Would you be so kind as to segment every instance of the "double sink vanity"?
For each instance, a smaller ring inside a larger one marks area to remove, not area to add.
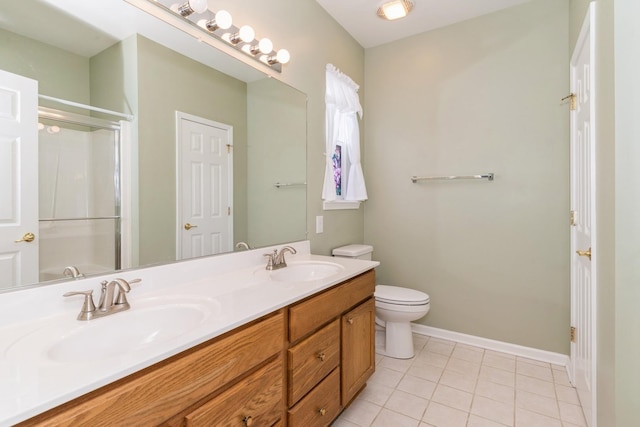
[[[0,425],[39,425],[296,426],[328,426],[359,392],[374,369],[374,287],[377,262],[311,255],[308,240],[290,245],[297,254],[286,254],[287,267],[267,271],[264,253],[274,251],[275,247],[198,259],[149,268],[120,272],[117,277],[96,277],[0,294],[0,419]],[[115,304],[120,298],[116,278],[131,286],[126,296],[131,308],[92,320],[77,320],[89,304],[83,304],[83,295],[63,298],[63,293],[93,291],[97,296],[103,279],[117,290],[111,296]]]

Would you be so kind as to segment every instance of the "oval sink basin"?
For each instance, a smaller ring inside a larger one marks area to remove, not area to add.
[[[131,302],[132,309],[101,318],[86,321],[64,318],[38,329],[16,341],[8,350],[8,355],[29,354],[54,363],[77,363],[101,361],[130,354],[142,350],[148,350],[154,345],[185,336],[221,312],[217,300],[195,298],[171,298],[161,297]]]
[[[270,276],[274,281],[293,282],[303,282],[323,279],[336,274],[344,270],[343,266],[339,264],[328,262],[303,262],[297,263],[291,262],[287,267],[271,272]]]
[[[94,320],[89,327],[76,330],[63,337],[46,350],[45,356],[50,360],[57,362],[78,362],[93,358],[110,358],[156,343],[172,339],[185,333],[202,323],[207,316],[207,312],[199,305],[177,305],[163,306],[123,312],[114,314],[111,322],[99,322],[108,318]]]

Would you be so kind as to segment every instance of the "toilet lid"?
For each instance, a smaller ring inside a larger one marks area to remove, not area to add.
[[[376,285],[374,293],[376,300],[390,304],[409,305],[421,305],[428,304],[430,301],[429,295],[425,293],[415,290],[396,286]]]

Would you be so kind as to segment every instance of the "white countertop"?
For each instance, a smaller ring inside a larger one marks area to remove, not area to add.
[[[244,324],[378,266],[379,262],[311,255],[308,241],[292,243],[298,253],[285,257],[290,265],[307,262],[327,262],[339,264],[343,270],[324,279],[293,283],[273,281],[264,267],[263,253],[269,252],[269,248],[193,260],[161,266],[141,269],[0,294],[0,426],[9,426],[29,418],[156,363]],[[157,301],[193,302],[208,308],[202,322],[168,339],[160,339],[135,351],[126,351],[104,357],[104,350],[88,348],[70,356],[73,360],[61,362],[50,358],[52,344],[71,334],[99,331],[111,334],[125,322],[137,323]],[[134,285],[127,296],[131,306],[130,310],[102,318],[82,322],[75,319],[82,304],[82,297],[63,298],[62,294],[71,290],[94,289],[94,298],[99,295],[100,282],[117,277],[128,279],[141,278],[143,282]]]

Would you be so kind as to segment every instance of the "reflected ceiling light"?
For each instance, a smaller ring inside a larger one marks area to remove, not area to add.
[[[252,55],[256,55],[260,53],[265,54],[270,54],[273,50],[273,44],[269,38],[263,38],[256,44],[250,46],[249,51]]]
[[[54,125],[47,128],[47,132],[50,134],[55,134],[60,132],[60,128],[59,127]]]
[[[414,6],[412,1],[406,0],[396,0],[385,3],[377,9],[377,15],[382,18],[388,20],[394,20],[402,18],[408,15]]]
[[[279,63],[281,64],[285,64],[289,62],[290,58],[290,53],[285,49],[280,49],[275,56],[271,56],[267,58],[267,63],[271,65]]]
[[[215,15],[214,19],[209,20],[203,19],[199,20],[198,23],[199,26],[211,32],[221,29],[225,30],[231,28],[232,24],[232,17],[230,13],[224,10],[219,10]]]
[[[229,42],[235,45],[241,42],[249,43],[255,39],[255,33],[252,27],[248,25],[245,25],[240,28],[238,32],[230,35],[229,38]]]
[[[42,130],[46,127],[45,126],[43,123],[39,122],[38,125],[38,130]]]
[[[204,12],[207,10],[208,4],[207,0],[189,0],[181,5],[175,4],[174,3],[171,7],[172,10],[178,13],[184,17],[186,17],[194,13],[198,13],[199,14]]]

